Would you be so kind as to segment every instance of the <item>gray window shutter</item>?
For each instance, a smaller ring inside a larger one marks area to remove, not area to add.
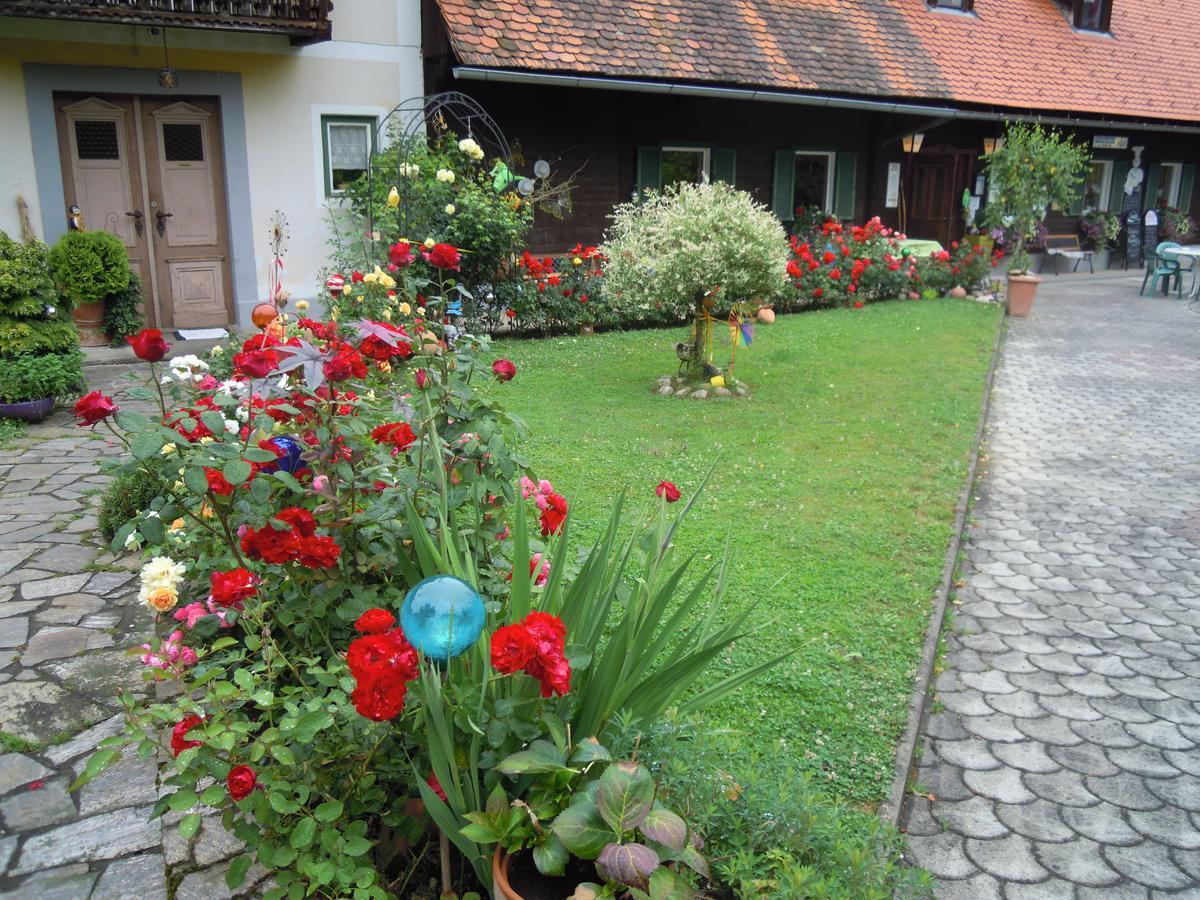
[[[712,151],[712,160],[711,181],[722,181],[730,185],[735,185],[736,161],[736,151],[732,149],[723,149],[719,148]]]
[[[1143,210],[1147,210],[1155,207],[1161,168],[1159,163],[1152,163],[1148,166],[1146,176],[1143,187]]]
[[[1128,160],[1119,160],[1114,162],[1108,202],[1108,212],[1119,213],[1123,210],[1124,196],[1124,186],[1131,166]]]
[[[659,190],[661,186],[661,149],[657,146],[642,146],[637,149],[637,160],[636,183],[639,194],[645,189]]]
[[[851,220],[855,218],[856,208],[857,154],[850,152],[838,152],[836,156],[836,164],[834,202],[834,211],[838,218],[844,220]]]
[[[1186,212],[1190,211],[1192,202],[1193,191],[1197,167],[1193,163],[1182,167],[1179,192],[1178,208]]]
[[[774,158],[772,210],[781,221],[792,221],[794,217],[794,192],[795,160],[796,156],[794,150],[781,150],[776,152]]]

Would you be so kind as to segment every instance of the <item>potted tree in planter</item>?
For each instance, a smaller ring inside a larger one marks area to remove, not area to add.
[[[80,343],[85,346],[101,346],[108,343],[109,338],[104,329],[106,304],[128,290],[132,275],[124,244],[115,235],[102,231],[74,231],[66,233],[52,248],[49,255],[50,272],[63,304],[71,309],[80,333]]]
[[[0,231],[0,416],[38,422],[51,413],[56,398],[67,394],[82,382],[82,359],[77,350],[78,334],[68,314],[58,304],[47,265],[47,247],[39,242],[20,244]]]
[[[1036,238],[1046,211],[1053,205],[1067,209],[1077,193],[1088,159],[1087,148],[1070,137],[1037,124],[1008,123],[1004,145],[986,157],[986,173],[993,188],[993,198],[985,213],[985,222],[990,226],[1005,229],[1013,238],[1013,256],[1008,275],[1008,307],[1010,315],[1021,317],[1028,316],[1040,279],[1031,274],[1029,246]]]

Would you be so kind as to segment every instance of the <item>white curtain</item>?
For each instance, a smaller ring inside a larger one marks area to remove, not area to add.
[[[330,124],[329,129],[329,150],[331,169],[366,169],[368,160],[369,132],[367,126],[354,124]]]

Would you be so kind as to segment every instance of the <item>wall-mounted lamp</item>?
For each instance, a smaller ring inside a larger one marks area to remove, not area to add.
[[[916,133],[907,135],[902,138],[902,145],[903,151],[907,154],[912,154],[919,153],[923,144],[925,135],[922,133]]]
[[[998,138],[983,138],[984,155],[990,155],[995,152],[1003,149],[1004,143],[1004,137]]]

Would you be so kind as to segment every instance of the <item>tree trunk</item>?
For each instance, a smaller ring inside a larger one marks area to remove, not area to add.
[[[705,297],[704,293],[698,293],[695,299],[693,346],[693,366],[698,370],[702,370],[703,366],[706,361],[705,335],[707,330],[705,319],[707,313],[705,309]]]

